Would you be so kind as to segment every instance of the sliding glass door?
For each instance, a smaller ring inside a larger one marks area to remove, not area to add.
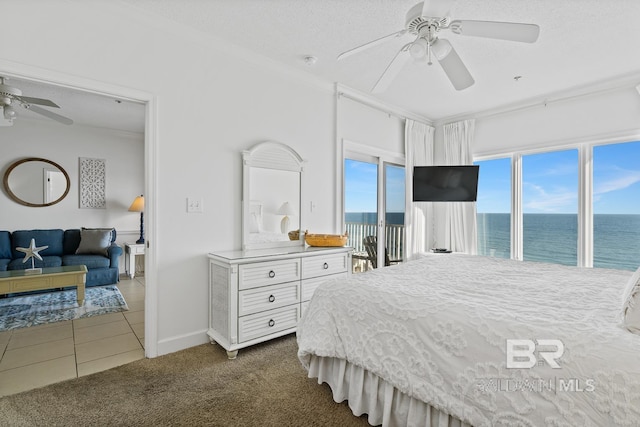
[[[378,232],[378,165],[372,161],[350,159],[346,158],[344,162],[344,219],[346,231],[348,235],[347,246],[354,247],[353,260],[353,272],[362,272],[374,267],[378,263],[374,248],[366,246],[367,241],[377,242]],[[372,264],[371,256],[375,257]]]
[[[344,159],[344,217],[345,229],[349,236],[347,245],[354,248],[353,272],[362,272],[401,261],[404,248],[404,216],[405,178],[403,166],[387,162],[380,158],[352,153]]]

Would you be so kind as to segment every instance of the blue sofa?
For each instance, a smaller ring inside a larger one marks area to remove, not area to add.
[[[32,239],[35,239],[36,247],[47,246],[49,247],[39,252],[42,260],[35,259],[35,267],[53,267],[71,265],[85,265],[88,269],[85,286],[94,286],[112,284],[119,282],[119,258],[122,254],[122,248],[114,243],[116,239],[116,229],[85,229],[67,229],[56,229],[5,231],[0,231],[0,271],[26,269],[31,267],[31,260],[23,263],[25,253],[16,250],[17,247],[28,248]],[[86,238],[85,243],[89,240],[88,236],[94,236],[100,230],[105,238],[103,247],[93,249],[84,243],[79,251],[83,234]]]

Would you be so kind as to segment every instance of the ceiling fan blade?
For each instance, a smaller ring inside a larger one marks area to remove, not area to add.
[[[445,39],[438,39],[433,43],[432,48],[433,52],[455,89],[459,91],[467,88],[474,84],[474,79],[449,41]]]
[[[34,104],[46,106],[50,107],[59,108],[59,106],[52,101],[46,99],[30,97],[26,97],[21,95],[19,96],[14,96],[16,99],[22,102],[25,102],[29,104]]]
[[[42,108],[35,105],[23,104],[24,108],[25,108],[39,114],[66,125],[70,125],[73,124],[73,120]]]
[[[472,36],[490,38],[529,43],[535,42],[538,38],[540,29],[538,25],[531,24],[504,22],[465,20],[456,20],[451,22],[450,27],[454,33],[466,36]]]
[[[409,44],[407,44],[397,53],[385,70],[372,89],[372,92],[377,93],[384,92],[398,75],[410,59],[411,57],[408,52]]]
[[[363,51],[381,44],[393,38],[402,36],[406,33],[406,29],[404,29],[388,35],[369,42],[346,51],[340,54],[337,58],[337,60],[340,60]]]
[[[438,18],[449,16],[449,12],[452,6],[455,2],[455,0],[424,0],[423,5],[421,16],[433,17]]]

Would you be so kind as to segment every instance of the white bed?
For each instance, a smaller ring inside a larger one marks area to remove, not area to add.
[[[418,260],[325,283],[318,287],[298,327],[299,358],[311,376],[330,385],[336,402],[347,400],[355,415],[367,414],[372,425],[475,426],[640,426],[640,337],[619,326],[623,289],[633,273],[625,271],[590,269],[462,255],[425,255]],[[539,364],[529,369],[507,369],[507,339],[555,339],[564,343],[564,352],[558,360],[560,368]]]

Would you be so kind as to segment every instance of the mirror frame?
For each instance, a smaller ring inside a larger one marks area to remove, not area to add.
[[[47,159],[34,157],[29,157],[17,161],[11,164],[4,174],[3,183],[5,189],[9,197],[14,201],[19,204],[30,207],[44,207],[56,204],[63,200],[69,193],[71,184],[69,176],[65,169],[57,163]],[[65,191],[58,199],[48,203],[41,203],[37,204],[25,201],[21,199],[13,192],[9,186],[9,176],[15,168],[22,164],[31,161],[38,161],[50,164],[59,170],[64,174],[67,184]]]
[[[304,232],[299,232],[299,239],[294,241],[279,241],[264,243],[250,243],[250,203],[252,199],[251,195],[250,172],[252,167],[294,172],[298,173],[299,189],[299,203],[298,210],[300,217],[299,222],[300,230],[303,230],[303,214],[302,209],[303,183],[304,161],[295,150],[285,144],[275,141],[265,141],[254,145],[251,149],[242,151],[243,165],[242,219],[242,250],[296,247],[304,247]]]

